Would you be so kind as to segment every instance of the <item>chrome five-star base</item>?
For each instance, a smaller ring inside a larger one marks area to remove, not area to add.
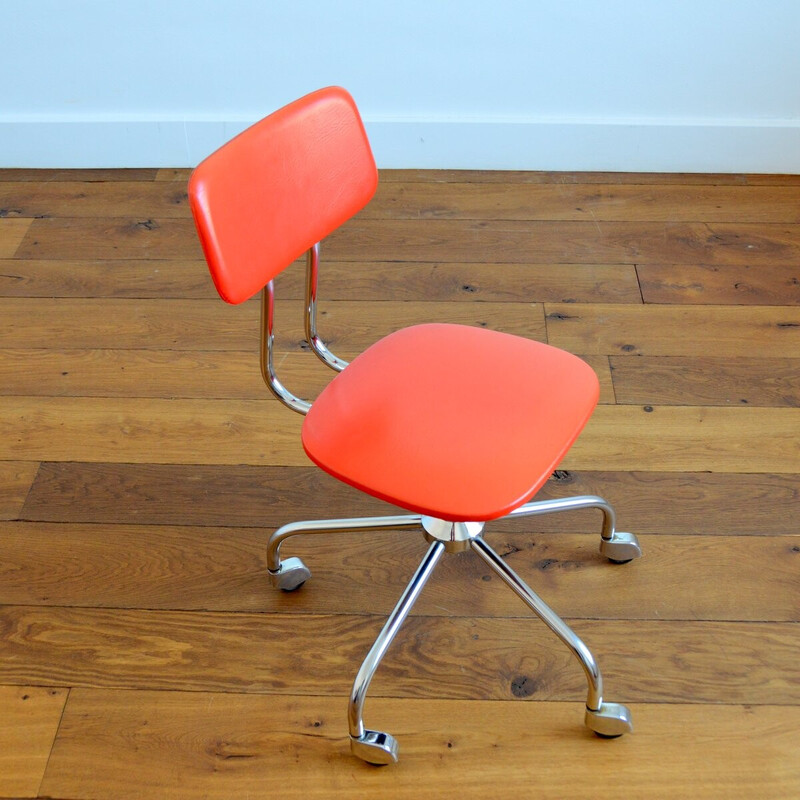
[[[299,558],[280,559],[280,546],[285,539],[300,534],[377,530],[404,530],[421,528],[431,546],[364,660],[355,679],[350,697],[348,717],[352,753],[370,764],[383,765],[398,761],[398,742],[388,733],[366,729],[363,722],[363,709],[368,687],[384,655],[444,553],[472,549],[564,643],[578,660],[586,675],[588,690],[584,720],[587,727],[603,738],[616,738],[632,730],[631,714],[626,706],[604,701],[602,675],[592,654],[584,643],[569,627],[503,560],[482,537],[484,523],[476,522],[454,523],[418,515],[294,522],[279,529],[270,536],[267,552],[269,573],[273,585],[285,591],[295,591],[312,575]],[[598,508],[604,515],[599,551],[612,562],[625,563],[641,556],[641,549],[635,535],[616,532],[614,510],[602,497],[581,496],[572,498],[532,502],[518,508],[509,515],[515,517],[538,515],[587,508]]]

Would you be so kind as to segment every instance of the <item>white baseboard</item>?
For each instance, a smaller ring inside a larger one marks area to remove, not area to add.
[[[669,121],[431,120],[367,119],[366,125],[380,168],[559,170],[659,172],[719,172],[800,173],[800,120]],[[107,119],[17,119],[0,116],[0,167],[59,168],[118,167],[190,167],[254,120]]]

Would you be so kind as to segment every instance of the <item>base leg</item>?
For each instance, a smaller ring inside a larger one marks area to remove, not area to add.
[[[642,551],[637,538],[634,534],[615,531],[616,519],[613,507],[601,497],[588,495],[527,503],[513,511],[507,516],[533,516],[587,508],[598,508],[603,514],[603,526],[601,535],[600,552],[611,561],[618,563],[625,563],[641,556]]]
[[[481,537],[477,537],[470,542],[471,547],[487,564],[565,644],[581,664],[587,679],[588,687],[585,722],[594,731],[605,736],[617,736],[632,730],[629,711],[625,706],[603,702],[603,682],[601,673],[592,653],[584,643],[560,617],[519,577]]]
[[[397,530],[419,528],[422,518],[419,514],[397,516],[303,521],[290,523],[274,531],[269,539],[267,547],[267,560],[269,576],[273,585],[285,591],[293,591],[303,585],[307,579],[311,577],[311,572],[299,558],[293,557],[281,561],[280,548],[284,540],[294,535],[388,529]]]
[[[398,762],[398,745],[394,737],[387,733],[365,729],[363,722],[363,707],[369,685],[384,655],[434,570],[445,549],[444,543],[434,541],[365,658],[355,679],[351,692],[348,716],[351,747],[353,754],[372,764],[383,765]]]

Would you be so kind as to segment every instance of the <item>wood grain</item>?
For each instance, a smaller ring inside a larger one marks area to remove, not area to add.
[[[186,185],[137,180],[119,181],[110,182],[62,181],[43,186],[39,181],[0,182],[0,216],[35,218],[58,217],[106,217],[153,216],[190,218]]]
[[[213,299],[217,298],[204,261],[114,260],[92,261],[88,260],[74,261],[23,259],[5,259],[0,261],[0,297],[62,297],[168,298]]]
[[[800,426],[800,408],[724,408],[720,407],[628,406],[617,405],[598,407],[576,443],[560,465],[565,469],[662,470],[683,472],[700,471],[713,467],[716,472],[800,472],[800,440],[796,437]]]
[[[683,263],[770,265],[774,263],[796,263],[800,254],[800,226],[791,224],[602,222],[566,221],[485,221],[457,220],[393,221],[356,219],[326,239],[326,250],[333,259],[347,259],[472,262],[501,260],[511,263]],[[48,221],[36,221],[25,242],[34,235],[34,226]]]
[[[64,181],[71,182],[79,181],[84,182],[148,181],[154,180],[159,170],[152,168],[126,168],[48,169],[26,168],[1,168],[0,173],[0,181],[29,181],[39,183],[51,183]]]
[[[259,400],[169,400],[146,398],[0,397],[0,460],[126,461],[136,463],[236,464],[302,466],[309,464],[299,444],[300,418],[267,398]],[[703,471],[713,462],[716,472],[800,473],[800,446],[795,435],[800,426],[800,409],[620,406],[599,406],[578,440],[561,464],[563,469],[653,470],[682,472]]]
[[[643,185],[647,186],[656,185],[721,185],[744,186],[751,185],[800,186],[800,176],[780,174],[696,173],[633,173],[565,171],[529,171],[398,169],[383,169],[379,171],[381,182],[391,181],[437,183],[443,182],[472,183],[506,183],[512,185],[529,183],[586,184]],[[180,179],[188,180],[189,170],[170,170],[171,175],[180,174]]]
[[[636,264],[644,302],[651,303],[753,305],[800,305],[800,267],[796,264],[773,264],[769,267],[754,267],[748,264],[728,266]]]
[[[7,607],[0,610],[0,619],[9,642],[1,643],[0,677],[5,681],[93,688],[151,688],[166,691],[209,691],[346,696],[360,663],[385,620],[379,616],[269,614],[214,614],[91,609]],[[601,660],[606,684],[631,702],[797,704],[800,699],[800,672],[796,657],[797,624],[648,621],[637,623],[634,637],[627,621],[575,620],[570,623]],[[509,700],[519,695],[542,701],[586,699],[586,679],[571,653],[536,619],[436,618],[416,615],[408,620],[370,687],[370,697],[390,697]]]
[[[485,302],[519,302],[523,297],[530,302],[591,302],[642,303],[634,265],[614,264],[505,263],[494,261],[485,263],[455,262],[418,263],[335,261],[327,260],[323,249],[319,295],[322,301],[350,299],[377,301],[395,300],[412,301]],[[281,277],[280,296],[302,297],[304,286],[299,270]]]
[[[667,306],[648,306],[589,304],[545,304],[548,343],[574,352],[619,355],[673,356],[747,358],[796,358],[800,352],[800,307]]]
[[[800,785],[797,709],[778,706],[713,706],[636,705],[637,733],[618,742],[604,742],[581,730],[579,704],[537,704],[375,699],[368,707],[371,723],[393,731],[401,745],[401,762],[387,771],[351,761],[340,699],[333,698],[271,697],[182,693],[73,690],[41,791],[50,797],[91,797],[100,800],[144,800],[160,794],[179,800],[269,796],[279,779],[282,798],[417,797],[421,785],[431,797],[499,796],[535,796],[545,800],[614,799],[626,794],[646,800],[688,797],[704,800],[739,797],[779,800],[795,795]],[[83,769],[88,753],[95,768]],[[668,770],[657,769],[656,763],[669,763]]]
[[[0,395],[79,396],[189,398],[238,398],[263,399],[268,396],[268,389],[261,378],[256,352],[155,350],[63,350],[47,349],[0,350]],[[283,383],[300,396],[314,399],[335,375],[308,352],[280,354],[276,366]],[[607,356],[586,356],[586,360],[599,376],[601,389],[600,403],[614,403],[615,399]],[[348,359],[358,354],[347,351]]]
[[[428,182],[393,180],[380,184],[375,197],[360,215],[364,219],[504,219],[508,220],[689,221],[800,223],[795,187],[790,186],[746,186],[653,184],[649,185],[615,184]],[[171,180],[119,180],[111,182],[63,181],[45,185],[31,180],[0,182],[0,215],[8,217],[110,217],[149,216],[189,218],[186,183],[176,178]]]
[[[299,538],[285,546],[286,553],[302,556],[316,577],[291,599],[273,590],[266,575],[265,548],[269,529],[32,523],[0,523],[5,552],[0,600],[4,604],[234,612],[255,611],[340,614],[389,613],[426,551],[421,533],[372,533]],[[798,536],[641,536],[647,558],[625,570],[608,564],[598,553],[599,534],[537,534],[533,525],[525,532],[509,532],[496,525],[488,527],[487,538],[522,577],[559,607],[560,612],[574,618],[705,620],[797,622],[800,614],[800,587],[795,579],[800,557]],[[518,599],[490,576],[480,560],[470,554],[446,559],[415,609],[423,615],[514,617],[526,614]],[[770,569],[772,593],[764,595],[761,574]],[[736,594],[719,594],[720,583],[736,583]]]
[[[800,255],[800,224],[642,222],[475,220],[371,220],[353,219],[326,239],[326,254],[331,260],[445,262],[569,263],[608,264],[663,263],[744,264],[767,266],[776,263],[796,263]],[[33,220],[15,255],[25,259],[200,259],[201,254],[192,220],[155,217],[140,218],[57,218]]]
[[[230,307],[218,300],[148,300],[94,299],[0,298],[0,342],[4,348],[99,348],[209,350],[245,350],[258,353],[259,302],[257,298],[236,307]],[[407,325],[434,321],[472,325],[510,332],[542,341],[545,337],[543,305],[534,303],[455,303],[441,302],[419,303],[388,302],[375,304],[339,301],[320,308],[320,331],[334,349],[359,352],[386,334]],[[281,351],[298,350],[304,345],[301,303],[288,303],[276,309],[276,348]]]
[[[668,185],[800,185],[799,176],[772,174],[757,175],[726,173],[638,173],[559,171],[469,170],[442,169],[379,169],[379,183],[389,182],[414,183],[465,183],[546,184],[550,183],[561,184]],[[191,173],[191,168],[162,168],[157,171],[155,180],[172,180],[186,183]],[[5,170],[10,175],[9,180],[13,180],[14,170]],[[0,180],[4,172],[0,171]]]
[[[157,463],[246,463],[250,462],[307,465],[308,461],[299,443],[301,418],[266,398],[262,400],[217,401],[116,398],[39,398],[1,397],[0,403],[0,460],[63,460],[152,462]]]
[[[296,594],[277,593],[265,578],[265,542],[270,530],[291,520],[393,513],[394,508],[341,485],[308,464],[298,440],[300,420],[266,394],[257,367],[258,302],[231,309],[216,299],[185,204],[187,169],[0,171],[0,519],[0,628],[0,741],[2,782],[32,751],[6,701],[20,686],[59,687],[42,720],[71,692],[41,787],[43,743],[22,794],[76,800],[137,797],[368,796],[494,797],[787,798],[800,795],[800,672],[797,665],[800,466],[797,365],[800,361],[800,176],[384,171],[375,202],[323,244],[319,331],[348,360],[382,335],[407,324],[441,320],[507,330],[580,353],[602,377],[602,405],[538,499],[597,493],[616,505],[619,528],[639,534],[645,557],[623,567],[610,564],[598,554],[599,514],[591,511],[490,523],[486,540],[587,640],[604,672],[608,699],[632,703],[636,732],[618,742],[599,742],[581,726],[585,679],[569,653],[471,553],[444,558],[374,679],[366,715],[401,737],[402,763],[385,771],[371,769],[347,755],[345,705],[357,666],[427,547],[417,532],[294,537],[283,548],[308,562],[315,576]],[[305,275],[298,264],[277,279],[280,375],[293,390],[311,397],[331,375],[306,352],[301,317]],[[57,727],[43,726],[47,751]]]
[[[60,349],[0,350],[0,394],[13,395],[181,398],[213,398],[268,399],[268,390],[261,376],[256,352],[157,350],[61,350]],[[299,395],[313,397],[331,380],[334,374],[309,353],[290,353],[280,357],[278,367],[282,381]],[[607,359],[605,365],[606,391],[613,398]]]
[[[16,253],[16,257],[26,259],[102,260],[109,259],[163,259],[202,260],[202,252],[191,220],[140,215],[132,218],[111,217],[97,218],[54,218],[36,219],[29,223],[29,231]]]
[[[519,302],[521,297],[533,302],[642,302],[634,265],[570,264],[439,263],[427,264],[385,262],[363,263],[324,260],[321,271],[319,296],[323,305],[331,300],[481,302]],[[5,259],[0,262],[0,297],[75,297],[210,299],[218,299],[203,261],[151,259],[136,260],[64,261],[50,259]],[[299,265],[279,277],[279,298],[303,299],[304,295],[304,268]]]
[[[616,402],[635,404],[740,405],[774,407],[800,407],[800,358],[777,358],[659,357],[642,356],[634,359],[623,356],[615,356],[610,358]]]
[[[314,467],[276,467],[47,462],[40,467],[22,512],[23,519],[57,522],[124,523],[150,525],[239,526],[278,527],[291,519],[332,518],[394,514],[394,507],[353,490]],[[800,475],[756,474],[577,471],[560,470],[540,491],[536,499],[581,495],[601,495],[615,506],[621,527],[639,534],[772,535],[797,533],[796,519],[800,516]],[[598,512],[584,511],[529,519],[492,523],[492,529],[558,532],[594,531],[598,523]]]
[[[68,694],[66,689],[35,686],[0,686],[0,789],[0,797],[37,797]]]
[[[741,222],[800,223],[796,186],[740,186],[668,184],[635,185],[627,184],[507,183],[387,181],[381,184],[375,197],[360,215],[362,219],[472,219],[505,220],[562,220],[678,222]]]
[[[190,168],[158,168],[154,178],[155,181],[171,181],[186,184],[188,181],[192,171]]]
[[[390,181],[435,183],[442,182],[501,183],[532,183],[642,185],[709,185],[800,186],[800,176],[787,174],[701,173],[631,173],[609,172],[479,170],[418,169],[379,169],[380,182]],[[50,182],[59,180],[76,181],[146,180],[187,182],[192,170],[188,168],[68,169],[33,169],[8,168],[0,170],[0,181],[33,180]]]
[[[16,519],[27,497],[36,475],[39,466],[38,462],[8,461],[0,461],[0,520]]]
[[[32,222],[30,219],[26,219],[4,218],[0,217],[0,258],[9,258],[13,257],[23,240]]]

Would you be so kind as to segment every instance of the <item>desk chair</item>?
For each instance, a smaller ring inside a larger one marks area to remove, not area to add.
[[[320,241],[366,205],[377,187],[377,171],[359,114],[350,95],[340,88],[326,88],[303,97],[263,119],[204,160],[190,177],[189,192],[191,207],[203,250],[218,292],[229,303],[240,303],[262,290],[261,369],[268,387],[283,404],[303,415],[302,444],[311,461],[341,481],[411,512],[398,516],[292,522],[272,533],[266,550],[271,583],[285,591],[296,591],[312,574],[298,557],[281,558],[281,544],[293,535],[329,532],[418,529],[431,546],[358,671],[349,700],[349,728],[352,753],[375,765],[397,762],[398,744],[390,734],[364,728],[364,699],[374,672],[443,554],[472,549],[572,651],[584,670],[588,685],[585,724],[602,737],[617,737],[633,729],[628,708],[604,700],[601,673],[588,647],[523,581],[482,537],[486,523],[505,516],[523,517],[584,508],[598,508],[604,515],[599,550],[611,561],[623,563],[642,555],[636,536],[616,531],[613,508],[601,498],[592,496],[530,502],[574,442],[598,402],[598,378],[587,364],[569,353],[535,341],[476,327],[437,323],[417,325],[391,333],[349,363],[334,355],[317,334],[317,283]],[[307,252],[305,328],[308,345],[323,363],[338,373],[313,403],[293,395],[276,377],[273,361],[273,277]]]

